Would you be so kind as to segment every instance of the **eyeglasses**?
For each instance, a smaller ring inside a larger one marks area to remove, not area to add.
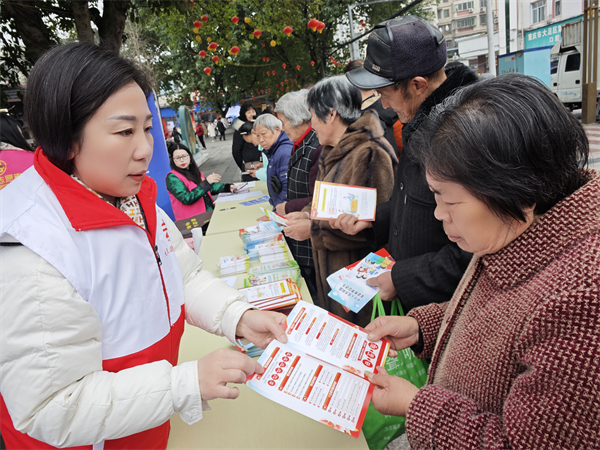
[[[184,156],[174,157],[173,156],[173,160],[176,161],[183,161],[189,159],[189,155],[182,155]]]

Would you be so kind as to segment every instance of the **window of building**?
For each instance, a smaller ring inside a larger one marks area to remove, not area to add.
[[[456,27],[460,29],[461,28],[473,27],[475,24],[475,17],[467,17],[469,18],[460,19],[456,20]]]
[[[442,10],[437,10],[437,16],[438,20],[442,18]]]
[[[480,17],[480,25],[485,25],[487,24],[486,17],[487,19],[487,14],[482,14],[478,17]]]
[[[560,16],[562,12],[561,9],[561,0],[555,0],[554,3],[554,15],[556,16]]]
[[[568,55],[566,62],[565,68],[565,72],[578,71],[580,67],[580,53],[576,53],[574,54]]]
[[[532,23],[537,23],[545,20],[546,16],[546,0],[540,0],[531,4],[532,12]]]
[[[470,2],[457,3],[455,6],[455,10],[458,11],[473,9],[474,7],[474,1],[468,1]]]

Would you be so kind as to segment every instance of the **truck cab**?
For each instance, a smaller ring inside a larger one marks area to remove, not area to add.
[[[581,46],[576,46],[560,48],[561,43],[559,42],[551,49],[551,89],[557,96],[561,102],[571,109],[577,109],[581,107],[582,97],[582,62],[581,58],[582,50]]]

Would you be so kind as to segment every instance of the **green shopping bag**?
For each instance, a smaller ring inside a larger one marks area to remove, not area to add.
[[[362,428],[370,450],[381,450],[391,441],[403,434],[405,430],[405,418],[381,414],[374,409],[372,404],[369,404]],[[428,365],[426,361],[418,359],[410,348],[399,351],[396,358],[387,357],[385,368],[389,375],[399,376],[409,381],[420,388],[426,384]],[[386,316],[379,294],[373,298],[373,310],[372,321],[378,316]],[[392,301],[391,315],[404,315],[400,302],[397,298]]]

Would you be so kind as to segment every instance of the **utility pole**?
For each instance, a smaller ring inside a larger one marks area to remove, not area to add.
[[[493,31],[494,26],[493,19],[493,11],[492,0],[487,0],[486,3],[487,40],[488,42],[488,69],[490,74],[496,76],[496,62],[494,46]]]
[[[595,123],[598,110],[596,103],[598,88],[598,71],[600,52],[598,40],[599,36],[599,9],[598,0],[584,0],[583,31],[583,49],[582,80],[582,123],[586,124]]]

